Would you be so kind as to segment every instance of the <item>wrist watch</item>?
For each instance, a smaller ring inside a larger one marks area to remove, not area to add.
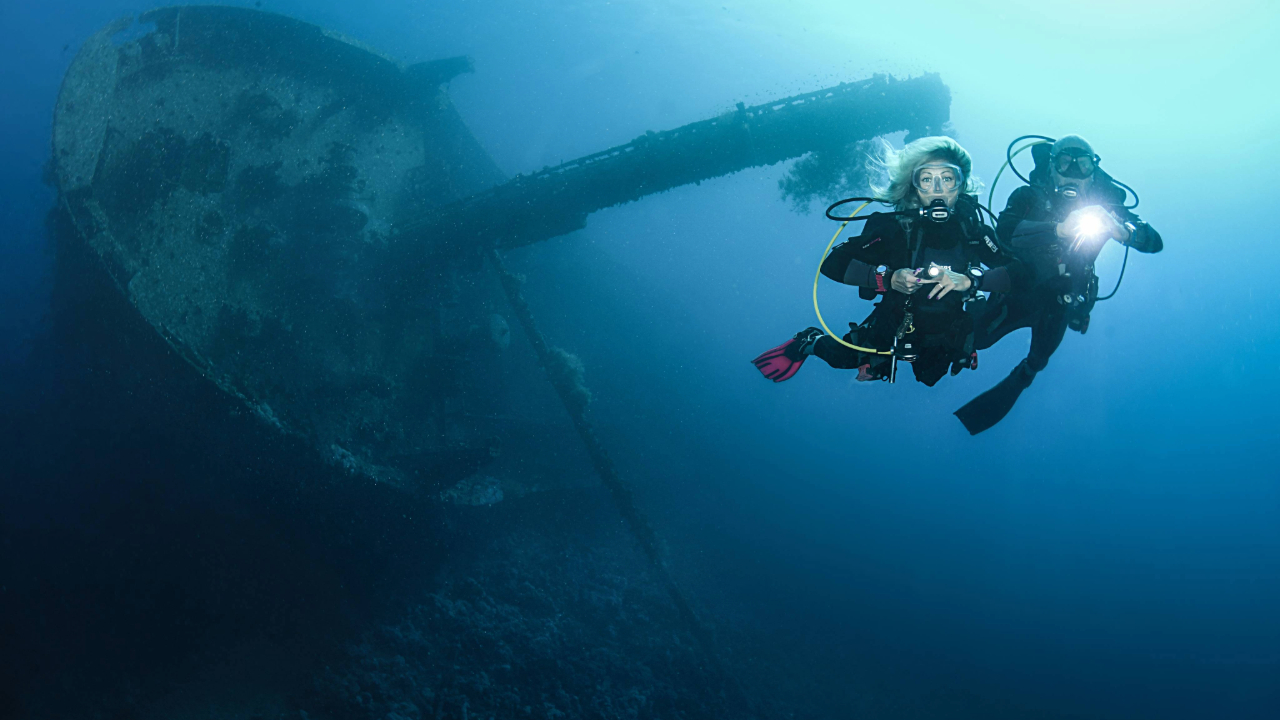
[[[1123,227],[1128,231],[1129,235],[1124,242],[1126,244],[1133,239],[1136,233],[1137,227],[1135,223],[1129,221],[1123,222]]]
[[[886,278],[889,268],[885,265],[880,265],[875,268],[875,276],[876,290],[879,292],[886,292],[888,288],[888,284]]]
[[[982,288],[982,284],[985,276],[983,270],[978,267],[970,267],[966,272],[972,283],[971,291],[980,291]]]

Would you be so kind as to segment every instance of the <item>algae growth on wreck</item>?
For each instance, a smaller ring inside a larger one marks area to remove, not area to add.
[[[77,54],[63,83],[54,120],[54,166],[62,205],[77,237],[95,252],[132,306],[197,371],[279,430],[304,437],[324,456],[358,474],[408,487],[457,483],[498,453],[500,429],[485,418],[509,415],[510,396],[533,379],[502,346],[503,300],[482,257],[487,248],[527,245],[580,229],[592,212],[682,185],[895,131],[926,133],[947,121],[948,91],[934,75],[904,81],[879,77],[733,111],[507,181],[468,130],[448,98],[448,81],[472,67],[464,57],[405,66],[316,26],[258,10],[189,6],[154,11],[101,29]],[[132,21],[147,31],[121,42]]]

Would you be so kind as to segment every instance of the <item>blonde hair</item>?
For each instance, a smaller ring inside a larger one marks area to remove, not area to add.
[[[919,196],[913,185],[913,174],[918,167],[929,162],[941,162],[953,164],[959,167],[965,178],[960,192],[976,197],[983,185],[972,173],[972,161],[969,153],[952,138],[944,136],[932,136],[918,139],[906,145],[900,150],[895,150],[885,139],[881,138],[879,151],[868,158],[867,165],[869,176],[887,178],[887,183],[881,184],[873,180],[869,184],[874,196],[891,202],[898,211],[921,206]]]

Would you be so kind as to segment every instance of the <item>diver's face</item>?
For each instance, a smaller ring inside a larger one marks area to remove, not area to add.
[[[949,208],[954,208],[964,178],[959,168],[952,164],[937,162],[929,162],[918,167],[913,174],[913,182],[922,206],[926,207],[938,199],[942,199]]]
[[[1051,165],[1055,187],[1060,188],[1068,184],[1075,184],[1082,194],[1088,189],[1092,182],[1096,169],[1097,156],[1090,151],[1077,148],[1068,148],[1051,157]]]
[[[1060,174],[1055,167],[1052,172],[1052,175],[1056,188],[1062,188],[1064,185],[1073,184],[1077,186],[1082,194],[1088,191],[1094,179],[1093,175],[1083,178],[1078,178],[1066,177]]]

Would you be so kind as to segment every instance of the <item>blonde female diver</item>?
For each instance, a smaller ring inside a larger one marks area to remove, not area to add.
[[[861,297],[879,300],[870,315],[860,324],[852,323],[842,342],[814,326],[803,330],[787,341],[752,360],[764,377],[779,383],[794,376],[807,358],[814,354],[836,369],[858,369],[858,380],[889,379],[898,358],[912,363],[916,379],[931,387],[946,374],[976,366],[972,322],[964,307],[980,291],[1009,293],[1017,271],[1006,266],[1012,261],[998,250],[993,229],[982,220],[976,195],[982,184],[973,176],[971,156],[950,137],[927,137],[913,141],[897,152],[886,143],[868,165],[887,176],[886,184],[871,187],[876,196],[894,205],[895,212],[870,214],[860,234],[835,247],[823,261],[820,274],[839,283],[858,287]]]

